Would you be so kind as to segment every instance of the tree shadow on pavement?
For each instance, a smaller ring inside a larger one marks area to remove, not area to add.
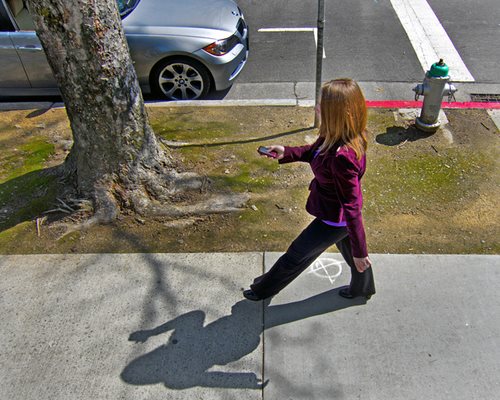
[[[386,128],[386,133],[380,134],[376,136],[376,142],[383,145],[390,146],[396,146],[406,142],[413,142],[418,140],[427,138],[433,135],[433,133],[427,133],[419,130],[413,125],[406,128],[399,126],[394,126]]]
[[[263,382],[252,372],[235,372],[209,371],[213,366],[224,365],[238,360],[256,350],[260,343],[260,335],[267,329],[280,325],[366,303],[364,299],[347,300],[340,297],[337,288],[297,302],[274,306],[270,306],[268,301],[262,303],[242,300],[233,305],[231,313],[205,326],[205,312],[197,310],[183,314],[153,329],[137,331],[130,335],[129,340],[138,343],[143,343],[153,336],[172,331],[167,343],[146,354],[140,356],[128,364],[120,375],[124,382],[134,385],[145,385],[161,383],[172,389],[183,389],[195,387],[209,387],[251,389],[262,389],[268,382]],[[264,311],[264,322],[261,318]]]

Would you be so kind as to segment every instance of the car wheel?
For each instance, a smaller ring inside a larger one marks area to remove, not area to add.
[[[193,100],[203,98],[210,91],[210,77],[205,67],[194,61],[181,59],[166,61],[158,65],[152,75],[152,82],[153,90],[158,94],[166,97],[171,100]]]

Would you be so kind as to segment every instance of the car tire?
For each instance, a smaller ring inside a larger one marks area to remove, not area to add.
[[[195,61],[182,58],[166,60],[158,64],[154,69],[151,75],[151,85],[154,93],[170,100],[193,100],[200,99],[206,96],[210,90],[210,84],[211,82],[209,73],[203,65]]]

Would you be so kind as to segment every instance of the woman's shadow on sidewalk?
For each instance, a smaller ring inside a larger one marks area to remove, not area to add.
[[[253,352],[259,346],[261,333],[265,330],[276,326],[366,303],[364,299],[347,300],[340,297],[337,288],[297,302],[282,305],[270,306],[268,301],[263,304],[243,300],[234,304],[230,314],[204,326],[205,312],[198,310],[186,313],[153,329],[137,331],[130,335],[129,340],[139,343],[145,342],[149,337],[173,330],[167,343],[158,348],[131,361],[121,373],[121,377],[125,382],[135,385],[144,385],[162,383],[167,387],[173,389],[184,389],[194,387],[210,387],[260,389],[268,382],[262,383],[253,372],[229,372],[207,371],[215,365],[224,365],[237,360]],[[262,310],[265,314],[262,321]]]

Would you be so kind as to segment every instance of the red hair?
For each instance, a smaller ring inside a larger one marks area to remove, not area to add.
[[[336,79],[326,83],[322,86],[320,107],[321,121],[319,135],[325,139],[320,148],[321,153],[327,152],[337,143],[348,146],[354,150],[358,159],[364,155],[367,149],[366,125],[367,123],[367,110],[365,98],[359,86],[354,80],[347,78]]]

